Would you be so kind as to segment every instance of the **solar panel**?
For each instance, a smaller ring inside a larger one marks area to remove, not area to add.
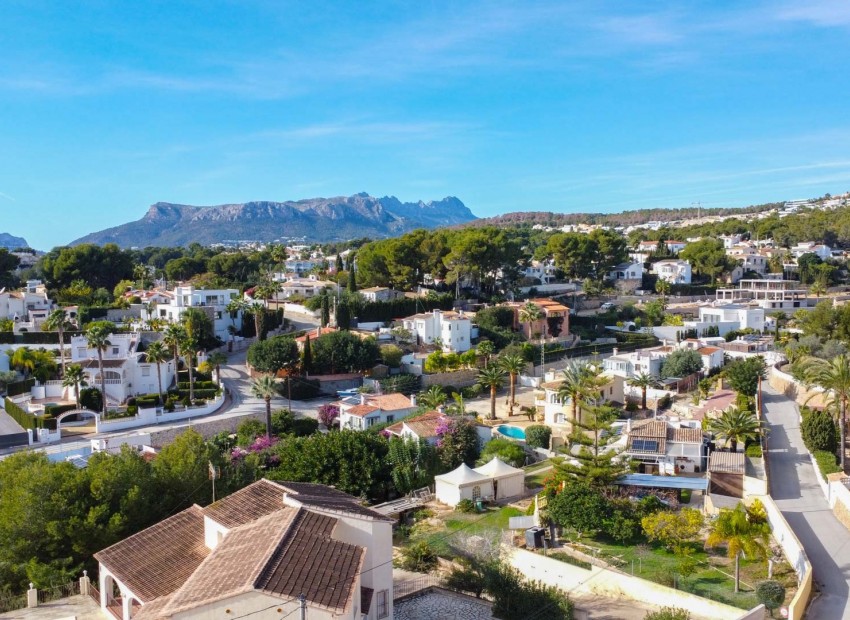
[[[651,439],[640,439],[636,438],[632,440],[632,446],[633,450],[637,451],[646,452],[658,452],[659,443],[657,440]]]

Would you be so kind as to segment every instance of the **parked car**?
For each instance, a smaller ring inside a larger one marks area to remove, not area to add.
[[[612,302],[606,302],[601,304],[600,309],[605,310],[609,310],[614,308],[615,304]]]

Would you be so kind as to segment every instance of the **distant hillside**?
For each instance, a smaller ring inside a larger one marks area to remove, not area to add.
[[[0,233],[0,248],[4,248],[10,250],[21,248],[29,247],[27,241],[23,238],[14,236],[8,233]]]
[[[696,208],[663,209],[665,208],[632,210],[616,214],[588,213],[521,212],[513,212],[492,217],[478,219],[467,225],[480,226],[541,225],[557,227],[576,224],[593,224],[613,226],[628,226],[644,224],[653,221],[668,222],[708,216],[732,216],[765,211],[782,207],[784,203],[768,203],[738,208],[704,208],[700,210]]]
[[[205,244],[239,241],[271,242],[284,237],[305,237],[312,242],[325,242],[351,239],[359,237],[384,238],[404,233],[417,228],[431,228],[454,225],[474,220],[475,216],[459,199],[452,197],[430,202],[404,203],[393,197],[375,198],[363,192],[350,197],[320,198],[282,202],[263,201],[201,207],[160,202],[152,205],[143,219],[87,235],[74,241],[72,245],[84,243],[115,243],[123,247],[168,246],[184,246],[194,242]]]

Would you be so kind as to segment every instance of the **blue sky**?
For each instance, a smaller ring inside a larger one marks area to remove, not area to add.
[[[157,200],[200,205],[352,194],[360,191],[412,200],[458,195],[479,217],[520,210],[574,212],[686,206],[699,199],[705,206],[732,206],[850,191],[850,79],[850,2],[842,0],[739,2],[380,2],[106,2],[65,3],[9,0],[0,4],[0,230],[27,237],[30,244],[44,250],[98,229],[137,219]]]

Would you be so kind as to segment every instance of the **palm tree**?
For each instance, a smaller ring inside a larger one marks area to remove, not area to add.
[[[193,373],[194,359],[198,344],[197,339],[187,330],[184,335],[179,344],[179,349],[186,362],[188,371],[189,385],[189,400],[194,402],[194,382]]]
[[[228,362],[228,358],[226,354],[222,352],[218,351],[210,354],[207,358],[207,362],[215,368],[216,372],[217,383],[221,388],[221,382],[220,367]]]
[[[476,348],[476,352],[478,356],[484,357],[485,363],[485,368],[489,363],[490,358],[495,351],[495,347],[490,340],[483,340],[479,342]]]
[[[109,337],[111,334],[111,330],[108,325],[96,322],[89,325],[86,332],[87,346],[97,351],[101,388],[103,413],[106,414],[107,410],[107,396],[105,388],[105,376],[103,364],[103,353],[110,344]]]
[[[252,313],[254,318],[255,334],[258,341],[262,339],[262,322],[264,317],[265,307],[263,303],[259,301],[255,301],[252,303],[248,304],[246,309]]]
[[[733,407],[723,412],[719,417],[711,419],[708,426],[711,431],[727,445],[731,445],[731,451],[736,452],[738,441],[743,442],[757,439],[760,433],[760,423],[753,412]]]
[[[543,310],[537,305],[529,301],[519,308],[518,315],[520,323],[528,324],[529,338],[531,335],[531,325],[540,320],[545,316]],[[544,330],[543,337],[545,337],[545,327]]]
[[[265,401],[266,407],[266,434],[267,438],[271,438],[271,430],[272,426],[271,415],[271,399],[278,394],[278,387],[275,378],[269,375],[264,375],[252,381],[251,388],[252,395]]]
[[[604,380],[598,377],[596,368],[587,362],[577,363],[573,362],[563,372],[563,380],[557,395],[563,404],[570,399],[572,411],[572,420],[581,424],[581,405],[585,405],[597,396],[597,390],[604,384]]]
[[[496,394],[498,389],[503,385],[505,374],[503,370],[495,365],[479,370],[477,377],[477,383],[483,387],[490,389],[490,420],[496,420],[495,408],[496,404]]]
[[[742,554],[754,558],[765,558],[767,554],[770,528],[768,524],[759,522],[751,518],[741,503],[733,510],[723,509],[713,524],[706,541],[706,546],[713,547],[723,544],[727,546],[727,557],[735,559],[735,592],[739,592],[739,559]]]
[[[232,322],[232,326],[235,331],[235,321],[237,316],[239,312],[245,309],[247,304],[243,298],[237,297],[233,297],[224,309],[229,313]]]
[[[831,360],[826,360],[810,357],[803,358],[798,364],[800,374],[807,385],[817,385],[830,392],[838,405],[840,420],[840,463],[843,471],[845,471],[846,424],[847,406],[850,399],[850,355],[842,354]]]
[[[501,369],[509,375],[510,396],[509,405],[509,416],[512,416],[515,404],[516,380],[519,375],[526,367],[526,361],[521,355],[514,354],[502,356],[499,360],[499,365]]]
[[[172,323],[166,327],[162,341],[170,349],[175,366],[175,373],[177,373],[178,369],[179,354],[180,344],[186,334],[185,326],[177,323]]]
[[[150,344],[145,352],[149,363],[155,363],[157,368],[158,386],[160,401],[164,404],[161,376],[161,364],[169,359],[170,354],[167,347],[163,341],[155,341]]]
[[[433,385],[419,395],[419,403],[421,404],[430,410],[436,410],[446,402],[447,397],[442,387],[438,385]]]
[[[73,325],[68,319],[64,310],[60,308],[51,312],[48,316],[43,325],[46,330],[58,332],[60,359],[63,375],[66,370],[64,352],[64,331],[71,328]]]
[[[645,372],[641,372],[640,374],[629,379],[627,383],[631,386],[641,388],[641,408],[646,411],[647,405],[647,390],[654,387],[658,384],[657,378]]]
[[[86,387],[87,385],[85,373],[81,365],[77,364],[69,364],[65,370],[63,376],[63,387],[74,387],[75,400],[77,408],[80,409],[80,401],[79,392],[81,387]]]
[[[23,346],[13,351],[8,349],[7,354],[10,358],[9,363],[10,367],[14,368],[22,372],[25,378],[34,370],[36,363],[36,358],[33,351],[28,346]]]

